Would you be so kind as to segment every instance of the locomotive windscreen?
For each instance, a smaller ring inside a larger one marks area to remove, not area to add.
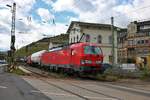
[[[84,54],[92,54],[97,55],[102,54],[102,52],[100,48],[96,46],[85,46],[84,49]]]

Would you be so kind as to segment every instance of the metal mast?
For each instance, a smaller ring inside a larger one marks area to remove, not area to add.
[[[114,68],[115,60],[115,44],[114,31],[114,17],[111,17],[111,24],[112,36],[112,65]]]
[[[10,51],[8,51],[8,54],[9,66],[8,65],[9,69],[8,70],[10,71],[14,69],[15,65],[14,60],[15,54],[14,56],[15,52],[15,24],[16,10],[16,3],[13,3],[12,7],[11,5],[5,5],[11,8],[12,17],[11,30],[11,40],[10,47]]]
[[[14,53],[15,49],[15,23],[16,9],[16,3],[13,3],[12,12],[12,19],[11,32],[11,43],[10,47],[11,51],[13,51]]]

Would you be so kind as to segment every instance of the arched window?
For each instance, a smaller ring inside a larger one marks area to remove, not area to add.
[[[112,36],[111,34],[108,38],[109,40],[109,44],[112,44]]]
[[[97,39],[98,44],[99,43],[102,43],[102,36],[100,34]]]
[[[71,39],[71,44],[72,42],[72,37]]]
[[[86,42],[90,42],[90,35],[88,33],[86,36]]]
[[[75,36],[74,38],[74,44],[75,42]]]
[[[78,35],[77,34],[77,43],[79,39]]]

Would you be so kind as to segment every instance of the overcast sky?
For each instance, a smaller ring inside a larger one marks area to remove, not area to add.
[[[82,21],[86,22],[103,23],[110,23],[110,16],[114,16],[115,25],[118,26],[123,27],[127,27],[127,24],[132,21],[137,20],[146,20],[150,18],[150,0],[0,0],[0,50],[8,50],[10,46],[10,41],[11,19],[11,9],[8,7],[6,7],[6,4],[12,5],[13,2],[16,2],[17,7],[16,16],[16,39],[15,48],[19,48],[34,41],[36,41],[47,36],[52,36],[67,32],[68,25],[69,25],[71,21]],[[53,23],[53,20],[55,20],[55,23]]]

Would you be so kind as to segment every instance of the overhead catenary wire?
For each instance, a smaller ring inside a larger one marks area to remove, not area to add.
[[[126,14],[124,13],[120,13],[122,12],[118,13],[117,15],[111,15],[109,17],[105,18],[101,18],[98,16],[94,18],[100,18],[101,21],[108,21],[109,20],[110,22],[110,18],[113,16],[115,20],[116,19],[120,17],[122,17],[123,14]],[[145,9],[150,8],[150,5],[148,5],[143,7],[137,8],[136,9],[126,12],[127,14],[131,14],[135,12],[140,12],[140,11]],[[150,18],[145,18],[147,19],[144,19],[145,20],[150,19]],[[133,18],[132,17],[132,19],[133,19]],[[135,17],[135,19],[136,19],[136,18]],[[142,19],[142,20],[143,20],[143,19]]]
[[[113,15],[106,18],[101,18],[98,16],[94,18],[98,18],[102,21],[108,21],[109,20],[110,22],[110,18],[113,16],[115,20],[120,17],[121,17],[121,15],[125,14],[123,13],[120,12],[120,13],[114,16]],[[139,12],[141,10],[148,8],[150,8],[150,5],[146,5],[146,6],[138,8],[128,12],[125,13],[129,14],[135,12]],[[80,2],[80,0],[76,0],[79,2],[73,2],[72,5],[73,6],[71,9],[72,9],[72,11],[74,6],[74,8],[76,8],[80,5],[78,5]],[[52,22],[52,24],[56,25],[56,24],[55,20],[57,19],[53,19]],[[61,14],[60,16],[62,16]],[[132,19],[133,19],[133,18],[132,17]],[[136,19],[136,18],[135,17],[135,19]]]

